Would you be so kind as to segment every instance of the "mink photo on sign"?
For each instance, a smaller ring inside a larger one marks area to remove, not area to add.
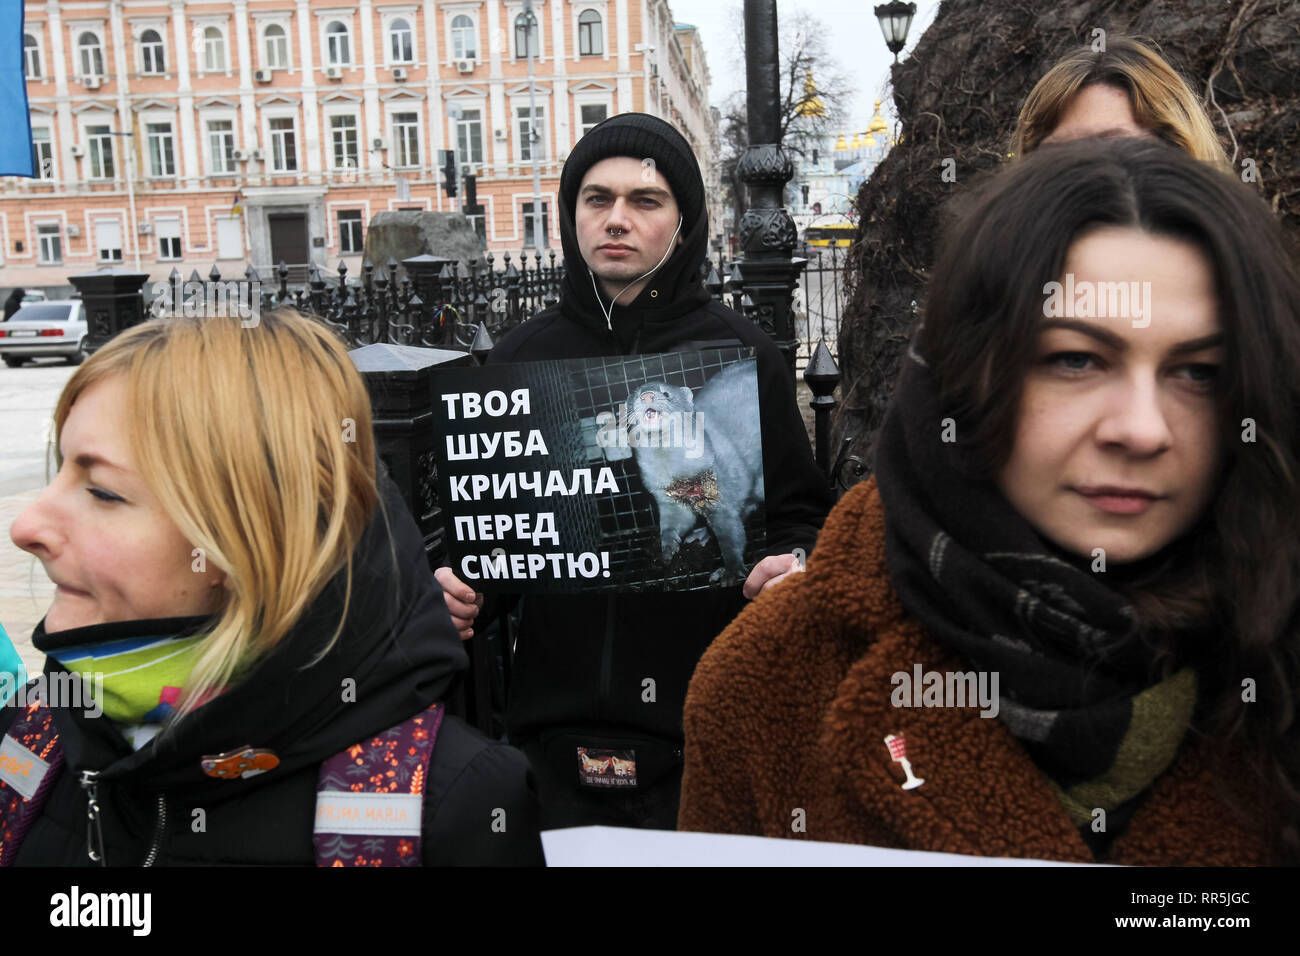
[[[443,515],[448,562],[459,578],[482,592],[528,592],[676,590],[739,586],[765,547],[764,481],[756,364],[752,349],[729,349],[437,370],[434,374],[438,504]]]

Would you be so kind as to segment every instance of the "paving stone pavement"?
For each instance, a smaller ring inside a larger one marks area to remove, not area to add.
[[[38,560],[15,546],[8,535],[14,520],[38,495],[45,486],[46,439],[53,410],[62,388],[75,369],[54,360],[43,359],[16,369],[0,366],[0,620],[31,674],[41,673],[44,656],[30,646],[30,635],[53,599],[54,589]]]

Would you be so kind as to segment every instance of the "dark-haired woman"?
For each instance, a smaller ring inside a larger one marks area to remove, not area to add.
[[[1293,861],[1300,857],[1297,829],[1300,548],[1300,288],[1275,220],[1249,189],[1164,143],[1128,140],[1045,147],[989,183],[946,238],[926,309],[880,437],[875,478],[851,490],[829,517],[806,571],[756,600],[711,647],[694,675],[686,707],[686,768],[679,827],[984,855],[1135,864],[1230,865]]]

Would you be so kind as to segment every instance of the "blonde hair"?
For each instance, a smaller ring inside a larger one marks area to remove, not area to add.
[[[230,683],[237,673],[275,648],[339,569],[346,569],[346,597],[338,628],[316,660],[325,654],[341,634],[352,589],[352,553],[379,502],[369,396],[343,345],[323,326],[288,308],[262,314],[256,327],[243,327],[238,317],[182,317],[155,319],[124,331],[91,356],[66,384],[54,412],[56,458],[59,438],[73,404],[88,387],[111,376],[123,376],[127,384],[128,441],[139,473],[186,539],[203,552],[204,560],[227,575],[228,590],[219,616],[206,635],[177,713],[184,715]]]
[[[1020,158],[1033,151],[1053,132],[1071,101],[1086,86],[1105,85],[1126,91],[1137,125],[1196,158],[1226,170],[1231,168],[1223,146],[1202,106],[1185,81],[1154,49],[1134,37],[1109,35],[1102,52],[1086,47],[1073,51],[1051,68],[1031,90],[1020,111],[1011,146],[1013,156]]]

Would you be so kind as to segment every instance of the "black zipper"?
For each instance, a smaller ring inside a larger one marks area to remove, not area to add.
[[[164,793],[157,794],[158,805],[154,833],[150,848],[142,866],[148,867],[155,865],[165,831],[166,819],[166,802]]]
[[[80,786],[86,791],[88,800],[87,811],[87,852],[91,861],[107,867],[104,850],[100,807],[98,801],[98,771],[83,770],[80,775]]]

